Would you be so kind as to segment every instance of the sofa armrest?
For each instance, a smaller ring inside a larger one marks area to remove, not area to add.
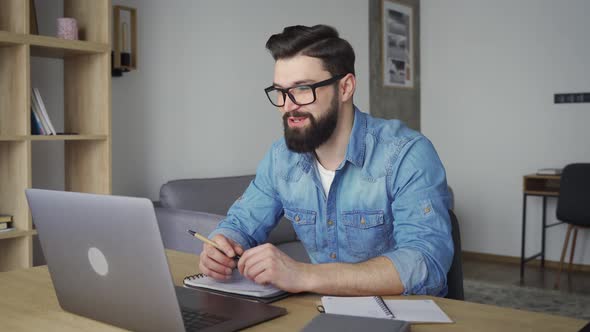
[[[187,233],[187,229],[191,229],[207,237],[214,230],[217,225],[224,217],[220,215],[206,213],[187,210],[164,208],[158,207],[155,210],[161,235],[165,248],[181,251],[194,254],[200,254],[203,246],[202,242],[192,237]]]

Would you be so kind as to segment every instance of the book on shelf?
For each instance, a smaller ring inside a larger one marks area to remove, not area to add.
[[[0,233],[9,232],[9,231],[13,231],[15,229],[12,227],[7,227],[9,228],[1,229],[0,228]]]
[[[538,169],[536,173],[538,175],[560,175],[562,171],[562,169],[560,168],[540,168],[542,169]]]
[[[49,135],[50,133],[49,129],[41,114],[41,112],[38,104],[35,99],[34,94],[32,94],[31,101],[31,111],[37,126],[38,126],[40,135]]]
[[[37,88],[32,88],[31,100],[31,104],[34,109],[37,113],[37,117],[39,118],[41,123],[42,123],[45,130],[46,134],[52,135],[56,135],[55,129],[50,119],[40,93]]]
[[[43,117],[41,115],[41,111],[39,110],[39,106],[35,100],[34,99],[33,95],[31,95],[31,121],[34,122],[35,127],[31,127],[31,133],[34,134],[33,129],[36,129],[37,133],[37,135],[49,135],[49,130],[46,123],[43,121]]]
[[[12,216],[10,215],[0,215],[0,232],[6,232],[12,230],[13,230],[12,223]]]
[[[12,216],[10,215],[4,215],[0,214],[0,222],[11,222],[12,220]]]
[[[45,133],[40,121],[40,120],[37,115],[34,111],[32,105],[31,107],[31,134],[34,135],[45,135]]]

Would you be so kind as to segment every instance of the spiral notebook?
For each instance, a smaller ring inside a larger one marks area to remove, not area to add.
[[[244,277],[235,269],[231,279],[226,282],[218,281],[203,274],[202,273],[185,277],[183,281],[184,286],[201,289],[225,295],[242,298],[264,303],[270,303],[291,295],[290,294],[271,285],[260,285]]]
[[[378,318],[393,319],[406,321],[414,323],[454,323],[440,308],[433,300],[426,299],[414,300],[383,300],[380,296],[364,297],[340,297],[324,296],[322,299],[322,306],[325,313]]]

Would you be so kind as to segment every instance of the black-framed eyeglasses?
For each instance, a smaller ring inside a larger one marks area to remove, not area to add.
[[[307,85],[306,84],[282,89],[274,86],[267,87],[264,90],[270,102],[275,106],[280,107],[284,106],[287,95],[291,100],[291,101],[297,105],[302,106],[312,104],[316,99],[316,88],[333,84],[334,83],[346,76],[346,74],[340,74],[323,81]]]

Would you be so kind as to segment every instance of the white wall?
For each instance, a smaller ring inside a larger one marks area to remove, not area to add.
[[[138,8],[139,70],[112,80],[113,96],[113,192],[117,194],[145,196],[157,200],[159,187],[168,180],[181,178],[238,175],[253,173],[258,163],[272,142],[282,136],[281,117],[266,98],[262,89],[272,83],[274,61],[263,45],[270,35],[282,31],[283,27],[296,24],[311,25],[322,23],[334,26],[354,47],[357,57],[356,65],[358,88],[355,99],[357,105],[368,112],[369,105],[368,48],[368,5],[365,1],[345,0],[266,1],[262,0],[238,1],[145,0],[141,1],[114,1],[114,3],[129,4]]]
[[[590,92],[590,45],[588,41],[590,2],[583,0],[556,1],[550,0],[493,1],[475,0],[421,0],[422,96],[422,130],[434,143],[447,169],[449,184],[454,188],[464,250],[520,257],[522,194],[522,176],[543,167],[562,167],[569,162],[590,162],[590,104],[553,105],[553,94],[559,92]],[[529,198],[527,242],[527,255],[540,250],[541,198]],[[547,254],[549,260],[559,260],[566,227],[561,225],[547,230]],[[575,262],[590,264],[590,233],[582,231],[579,235]],[[550,200],[548,211],[549,222],[555,222],[555,200]]]

